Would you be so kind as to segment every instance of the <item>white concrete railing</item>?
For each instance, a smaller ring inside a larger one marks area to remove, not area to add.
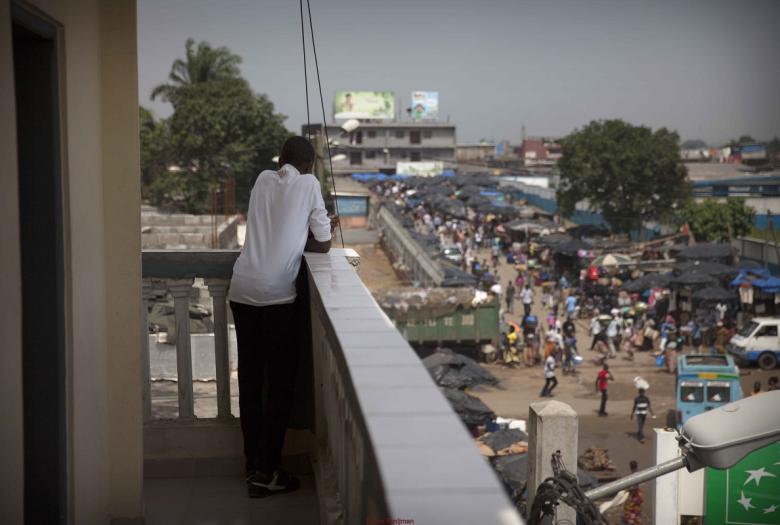
[[[313,371],[314,437],[310,450],[320,501],[321,523],[361,524],[411,520],[417,523],[489,523],[505,525],[523,524],[487,461],[479,453],[471,437],[421,363],[418,357],[374,300],[347,259],[351,250],[332,250],[327,254],[305,254],[308,286]],[[179,419],[167,422],[149,422],[150,429],[158,430],[147,445],[181,454],[193,432],[208,430],[193,416],[187,316],[188,288],[194,275],[207,278],[215,301],[215,325],[223,325],[217,335],[218,357],[226,367],[228,361],[224,311],[225,285],[237,252],[215,250],[199,252],[147,252],[143,253],[145,280],[153,276],[171,279],[169,289],[175,294],[178,332],[177,347],[179,374]],[[200,440],[198,452],[204,454],[204,447],[235,446],[237,428],[221,426],[210,435],[222,441]],[[228,385],[224,370],[218,369],[218,384]],[[150,414],[149,387],[145,387],[145,410]],[[229,404],[223,400],[222,414],[229,414]],[[147,301],[150,291],[146,282],[143,289]],[[229,399],[229,391],[221,389],[222,395]]]

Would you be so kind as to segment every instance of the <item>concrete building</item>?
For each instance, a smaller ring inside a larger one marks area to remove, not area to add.
[[[441,161],[446,163],[454,163],[456,159],[456,125],[434,122],[362,122],[357,129],[349,133],[345,133],[339,124],[328,124],[327,129],[333,156],[341,154],[346,155],[344,160],[334,162],[333,168],[336,174],[348,174],[360,172],[372,172],[395,173],[397,162]],[[312,124],[311,132],[314,133],[321,129],[321,124]],[[302,126],[302,134],[307,135],[307,125]]]
[[[478,143],[474,144],[458,144],[456,148],[456,158],[458,162],[485,162],[492,160],[496,157],[496,145],[491,143]]]
[[[525,138],[517,150],[517,155],[523,162],[525,167],[531,167],[554,166],[561,157],[561,146],[556,142],[548,139],[536,138]]]

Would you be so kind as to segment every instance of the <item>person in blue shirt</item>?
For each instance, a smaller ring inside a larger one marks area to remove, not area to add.
[[[565,302],[566,311],[569,318],[572,318],[576,309],[577,303],[577,298],[573,295],[569,295]]]
[[[570,285],[565,275],[562,275],[559,281],[560,287],[561,289],[565,289],[569,288]]]

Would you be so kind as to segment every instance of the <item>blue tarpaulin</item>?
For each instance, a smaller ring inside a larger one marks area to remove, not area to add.
[[[751,282],[752,286],[757,288],[766,293],[780,293],[780,278],[774,277],[770,277],[763,279],[758,279]]]
[[[763,280],[771,278],[771,275],[768,269],[764,268],[753,268],[749,269],[742,269],[736,278],[729,283],[733,286],[738,286],[746,282],[750,282],[749,276],[756,277],[760,279],[758,280]]]

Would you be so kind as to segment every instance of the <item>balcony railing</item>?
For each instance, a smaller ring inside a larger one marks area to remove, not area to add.
[[[309,353],[313,367],[312,401],[314,412],[311,440],[301,440],[313,466],[320,507],[320,523],[379,523],[387,519],[412,520],[416,523],[522,523],[488,463],[482,458],[466,430],[413,351],[374,300],[354,270],[355,251],[334,249],[328,254],[305,254],[305,266],[311,330]],[[151,298],[152,280],[163,280],[173,296],[177,328],[176,351],[179,415],[173,420],[154,420],[152,413],[148,347],[143,348],[146,378],[144,391],[145,427],[145,456],[148,461],[214,459],[229,450],[236,456],[229,466],[237,475],[241,448],[238,426],[230,411],[230,375],[226,297],[236,251],[143,251],[144,338],[147,342],[146,305]],[[204,278],[214,303],[217,418],[205,419],[195,417],[189,330],[189,292],[196,277]],[[189,469],[190,476],[205,472],[202,467]]]

